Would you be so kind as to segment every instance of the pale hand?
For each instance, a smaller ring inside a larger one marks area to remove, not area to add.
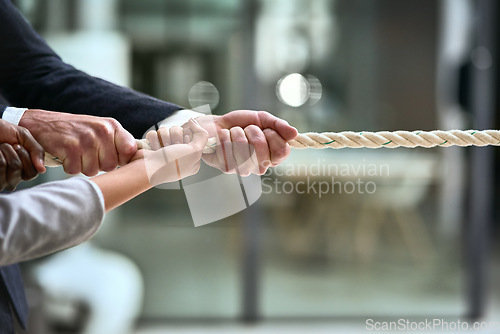
[[[146,136],[152,150],[139,150],[132,160],[143,158],[150,183],[153,186],[163,183],[177,181],[186,177],[197,173],[200,167],[202,152],[208,140],[208,134],[195,120],[190,120],[183,128],[176,126],[169,128],[161,128],[157,131],[150,131]]]
[[[217,137],[218,141],[213,154],[203,154],[203,160],[209,165],[227,173],[235,173],[246,176],[252,173],[259,175],[264,174],[269,167],[277,166],[290,155],[290,147],[287,142],[295,138],[298,133],[296,129],[288,124],[288,122],[264,111],[236,110],[221,116],[208,115],[197,118],[198,123],[207,131],[210,137]]]

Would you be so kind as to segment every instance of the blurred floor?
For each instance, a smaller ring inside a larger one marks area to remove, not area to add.
[[[368,331],[365,327],[364,320],[356,322],[347,322],[343,321],[335,322],[312,322],[310,321],[302,323],[261,323],[257,325],[227,325],[222,324],[218,325],[193,325],[177,326],[173,325],[169,326],[146,326],[135,333],[137,334],[165,334],[170,333],[191,334],[234,333],[279,334],[311,333],[320,334],[345,333],[347,334],[354,333],[360,333],[377,332],[375,331]],[[498,333],[498,329],[494,329],[481,331],[466,331],[460,333],[482,333],[489,334]],[[426,331],[426,333],[440,333],[443,331]],[[382,333],[387,331],[378,331]],[[498,314],[496,320],[498,321]],[[410,333],[408,330],[406,333]]]
[[[263,321],[251,326],[234,322],[215,322],[211,321],[207,323],[197,322],[192,324],[175,322],[169,324],[167,320],[164,324],[141,324],[135,334],[159,334],[170,333],[193,334],[228,333],[257,333],[261,334],[302,333],[364,333],[369,332],[366,328],[366,318],[360,317],[334,320],[317,320],[309,319],[303,320]],[[492,290],[488,314],[480,321],[496,323],[497,328],[480,331],[464,331],[460,333],[498,333],[500,328],[500,285],[495,283],[500,275],[500,251],[496,251],[493,261],[491,280]],[[433,298],[436,307],[426,317],[408,318],[412,321],[423,321],[436,318],[451,322],[464,321],[463,317],[459,318],[442,314],[458,307],[453,304],[453,300],[444,296],[441,300]],[[408,298],[408,305],[415,308],[422,307],[430,307],[425,298]],[[404,316],[397,316],[391,319],[376,318],[377,321],[396,321],[400,318],[409,319]],[[444,331],[426,331],[426,333],[440,333]],[[437,315],[439,311],[438,306],[442,309],[441,316]],[[442,281],[452,278],[443,276]]]
[[[226,325],[222,324],[218,325],[205,325],[183,326],[156,326],[146,327],[137,331],[136,334],[159,334],[170,333],[193,334],[238,333],[280,334],[311,333],[331,333],[335,332],[342,333],[358,333],[364,330],[364,326],[357,325],[350,323],[341,322],[332,324],[327,322],[315,323],[303,323],[283,324],[277,323],[261,323],[257,325],[244,325],[240,324]]]

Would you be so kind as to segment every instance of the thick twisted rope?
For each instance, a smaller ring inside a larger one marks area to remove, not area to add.
[[[422,147],[429,148],[439,146],[439,147],[462,146],[475,146],[500,145],[500,131],[496,130],[485,130],[483,131],[471,130],[464,131],[460,130],[454,130],[446,131],[437,130],[429,132],[421,131],[399,131],[391,132],[387,131],[375,132],[343,132],[337,133],[333,132],[319,133],[314,132],[299,134],[297,138],[289,142],[292,147],[301,149],[310,148],[320,149],[329,147],[337,149],[342,148],[380,148],[384,147],[388,148],[405,147],[409,148]]]
[[[289,142],[290,146],[294,148],[301,149],[312,148],[317,149],[332,148],[336,149],[345,148],[390,148],[405,147],[409,148],[422,147],[429,148],[438,146],[441,147],[460,146],[464,147],[469,146],[500,146],[500,130],[486,130],[482,131],[474,130],[450,130],[448,131],[436,130],[431,132],[421,131],[397,131],[391,132],[387,131],[375,132],[353,132],[349,131],[336,133],[336,132],[317,133],[313,132],[299,134],[295,139]],[[48,153],[45,154],[45,164],[50,167],[62,165],[60,160]],[[202,153],[210,154],[214,152],[217,143],[215,138],[210,138]],[[148,141],[144,139],[136,141],[139,149],[152,149]]]

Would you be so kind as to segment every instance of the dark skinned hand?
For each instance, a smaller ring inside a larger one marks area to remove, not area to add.
[[[34,178],[40,173],[45,172],[44,161],[44,150],[33,137],[27,129],[9,123],[0,119],[0,191],[4,190],[13,191],[22,180],[30,180]]]

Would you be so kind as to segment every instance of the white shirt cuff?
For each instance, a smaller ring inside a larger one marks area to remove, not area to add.
[[[7,107],[4,112],[2,116],[2,119],[12,124],[18,125],[27,108],[26,108]]]
[[[205,116],[205,114],[191,110],[190,110],[184,109],[186,110],[180,110],[176,112],[162,121],[157,125],[160,127],[164,127],[181,126],[183,125],[191,119],[197,118],[203,116]]]

